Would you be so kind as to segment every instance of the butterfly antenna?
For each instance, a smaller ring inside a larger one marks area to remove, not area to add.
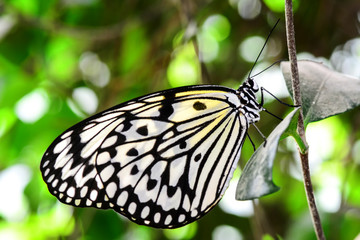
[[[253,78],[259,75],[272,67],[277,64],[283,61],[285,61],[285,59],[280,59],[282,60],[279,60],[273,63],[269,66],[267,67],[263,70],[257,73],[250,78]]]
[[[280,20],[279,18],[273,27],[268,35],[266,40],[256,59],[248,75],[248,78],[252,78],[250,77],[253,70],[256,64],[264,49],[272,33],[276,27],[278,23]],[[258,75],[257,73],[256,75]]]

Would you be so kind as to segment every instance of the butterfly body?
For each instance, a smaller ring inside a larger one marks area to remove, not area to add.
[[[111,108],[82,121],[64,132],[48,148],[41,161],[41,171],[51,193],[64,203],[81,207],[111,208],[139,224],[162,228],[176,228],[194,221],[202,216],[215,206],[224,193],[235,170],[249,125],[258,122],[262,104],[257,102],[255,94],[258,90],[256,83],[250,78],[236,90],[220,86],[206,85],[189,86],[162,91],[134,99]]]

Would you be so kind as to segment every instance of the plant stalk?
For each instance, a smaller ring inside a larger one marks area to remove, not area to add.
[[[298,71],[296,54],[295,35],[293,16],[292,7],[292,0],[285,0],[285,8],[286,30],[288,50],[291,67],[292,88],[294,99],[294,105],[301,105],[302,103],[301,97],[299,76]],[[309,163],[308,154],[308,150],[307,150],[303,153],[299,150],[301,160],[302,170],[304,181],[304,185],[308,203],[317,239],[321,240],[325,240],[325,236],[323,231],[319,214],[316,205],[313,188],[310,175]],[[308,149],[308,146],[305,135],[304,118],[302,108],[300,110],[297,127],[297,131],[305,146]]]

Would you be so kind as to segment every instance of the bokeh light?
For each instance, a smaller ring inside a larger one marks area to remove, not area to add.
[[[28,166],[21,164],[17,164],[19,165],[14,165],[0,172],[0,192],[4,193],[0,196],[0,215],[8,221],[21,221],[27,216],[28,212],[28,204],[25,198],[23,192],[25,187],[30,180],[32,173]]]
[[[243,237],[240,231],[237,229],[231,226],[227,225],[220,225],[215,228],[212,234],[212,240],[225,240],[223,239],[230,240],[242,240],[243,238]]]
[[[17,115],[20,120],[26,123],[33,123],[40,119],[47,111],[49,106],[49,102],[48,97],[45,91],[41,89],[37,89],[21,98],[17,103],[15,107],[15,111]]]
[[[167,76],[169,83],[171,87],[175,87],[187,85],[191,85],[195,84],[199,82],[199,67],[197,57],[192,44],[189,43],[185,45],[177,48],[174,52],[174,57],[170,63],[167,70]]]
[[[258,0],[238,0],[238,12],[241,17],[245,19],[253,19],[257,17],[260,14],[261,10],[261,2]]]
[[[79,65],[81,71],[84,79],[89,81],[96,86],[100,87],[104,87],[109,83],[110,79],[110,73],[109,69],[106,64],[101,61],[97,55],[97,54],[90,52],[86,52],[82,54],[80,58]]]
[[[250,63],[254,63],[259,53],[259,49],[261,49],[265,42],[265,38],[258,36],[251,36],[242,41],[239,46],[239,55],[246,61]],[[263,58],[266,53],[267,46],[266,45],[263,54],[259,57],[259,61]]]
[[[231,28],[230,24],[227,18],[222,15],[216,14],[217,15],[212,15],[206,19],[199,32],[197,35],[197,40],[198,40],[200,60],[204,62],[209,62],[213,61],[217,58],[220,51],[220,42],[224,41],[229,36]]]
[[[94,91],[89,88],[85,87],[80,87],[75,89],[74,90],[72,96],[73,100],[69,100],[68,102],[73,111],[80,116],[84,117],[84,113],[89,114],[87,115],[93,114],[97,110],[98,104],[98,99]]]
[[[252,201],[239,201],[235,199],[236,193],[236,189],[240,176],[240,170],[241,169],[237,168],[234,173],[234,175],[230,182],[229,186],[220,202],[219,203],[220,208],[225,212],[231,214],[242,217],[248,217],[253,216],[254,212]]]

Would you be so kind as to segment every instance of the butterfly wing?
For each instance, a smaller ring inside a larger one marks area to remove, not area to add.
[[[41,171],[51,193],[64,203],[82,207],[112,208],[137,223],[160,228],[173,228],[182,226],[199,218],[209,211],[220,199],[227,187],[237,163],[248,126],[246,119],[240,111],[240,102],[235,90],[218,86],[207,86],[203,85],[172,89],[144,96],[114,107],[87,119],[68,129],[53,142],[44,154],[41,164]]]

